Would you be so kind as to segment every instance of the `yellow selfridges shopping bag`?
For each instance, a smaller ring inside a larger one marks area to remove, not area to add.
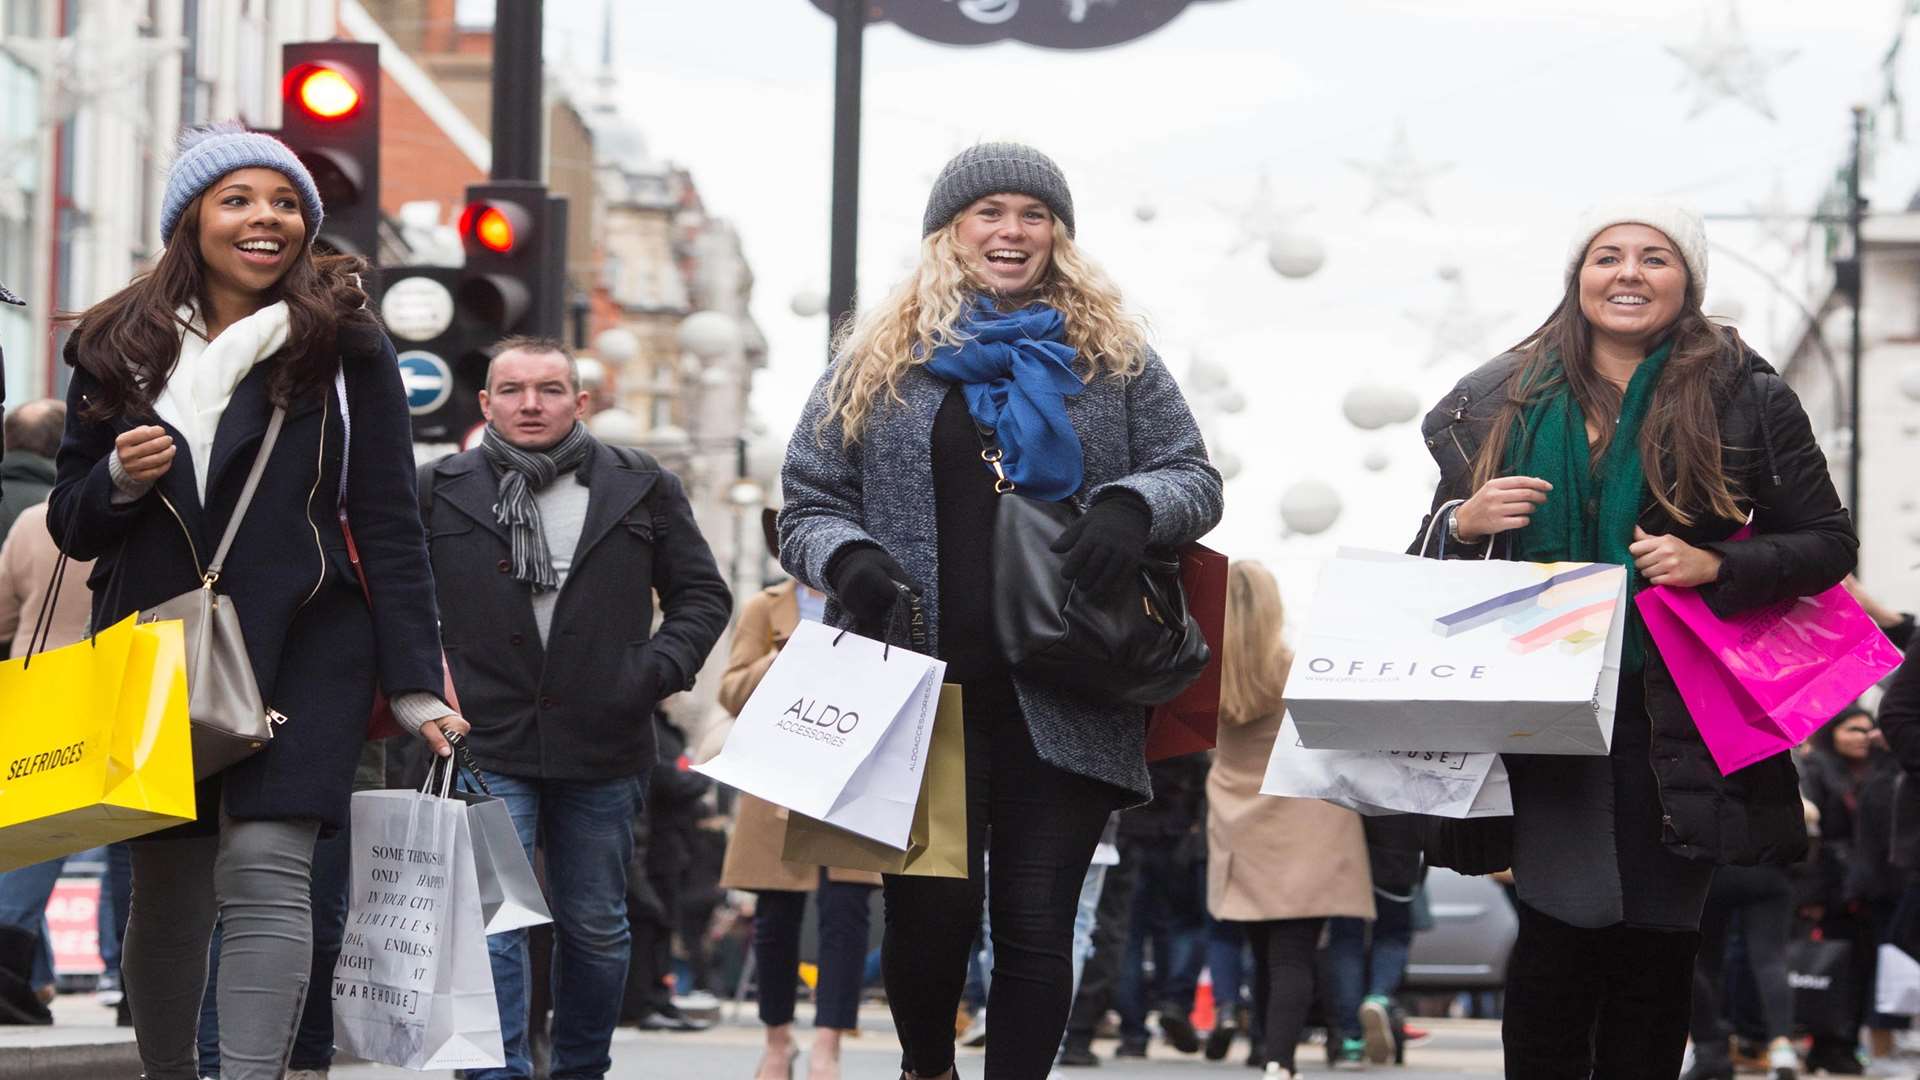
[[[138,624],[130,617],[88,640],[0,665],[0,817],[0,870],[9,870],[194,820],[195,800],[189,730],[185,648],[180,621]]]

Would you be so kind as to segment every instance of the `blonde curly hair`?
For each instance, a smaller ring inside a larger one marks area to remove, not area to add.
[[[827,409],[816,434],[821,436],[837,422],[844,447],[857,444],[883,397],[904,405],[898,384],[906,371],[927,361],[934,349],[957,344],[965,335],[956,328],[976,296],[990,293],[958,238],[959,216],[923,239],[919,264],[884,300],[844,325],[835,338],[835,368],[827,390]],[[1079,250],[1063,223],[1056,216],[1052,222],[1053,244],[1049,268],[1030,300],[1048,304],[1064,315],[1068,343],[1077,351],[1076,366],[1084,382],[1104,373],[1128,379],[1142,371],[1148,349],[1145,321],[1125,309],[1120,292],[1108,276]]]

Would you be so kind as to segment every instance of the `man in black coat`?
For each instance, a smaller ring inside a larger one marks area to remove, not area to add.
[[[587,403],[572,355],[557,340],[512,338],[497,345],[479,401],[488,422],[481,446],[422,468],[420,492],[441,608],[443,642],[464,712],[476,720],[468,741],[493,793],[504,798],[530,858],[537,846],[544,854],[557,940],[551,1064],[555,1075],[600,1075],[610,1067],[609,1042],[619,1015],[631,944],[625,897],[636,798],[657,754],[652,716],[659,699],[687,688],[728,621],[732,601],[678,479],[641,452],[602,445],[579,422]],[[524,1080],[529,1077],[526,934],[518,930],[488,938],[507,1058],[506,1069],[467,1071],[472,1080]],[[653,629],[656,594],[665,618]]]

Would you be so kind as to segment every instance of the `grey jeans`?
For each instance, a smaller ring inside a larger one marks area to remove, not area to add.
[[[196,1032],[207,975],[208,946],[217,917],[224,933],[216,991],[221,1027],[220,1044],[223,1080],[279,1080],[284,1070],[307,992],[312,950],[310,906],[311,859],[319,825],[315,820],[238,821],[222,816],[218,835],[140,841],[133,844],[133,894],[122,960],[123,981],[147,1080],[196,1080]]]

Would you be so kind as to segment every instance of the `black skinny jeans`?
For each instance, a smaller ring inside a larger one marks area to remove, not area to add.
[[[815,996],[815,1028],[857,1030],[859,1000],[864,975],[872,885],[831,881],[823,868],[816,896],[819,925],[819,973]],[[758,1014],[763,1024],[776,1027],[794,1020],[802,927],[808,892],[762,889],[757,894],[752,943],[759,983]]]
[[[1687,1036],[1694,961],[1701,935],[1696,931],[1656,930],[1617,925],[1595,929],[1579,928],[1547,916],[1522,903],[1518,904],[1519,932],[1509,963],[1503,1034],[1506,1077],[1520,1080],[1670,1080],[1679,1073]]]
[[[1745,945],[1745,957],[1757,988],[1767,1039],[1793,1035],[1793,993],[1788,981],[1787,951],[1794,918],[1791,884],[1784,869],[1776,866],[1742,867],[1733,866],[1718,868],[1702,913],[1700,951],[1695,961],[1691,1029],[1697,1060],[1714,1067],[1729,1063],[1727,1033],[1721,1010],[1729,921],[1737,912]]]
[[[902,1069],[921,1076],[941,1076],[954,1062],[954,1018],[965,980],[968,954],[980,923],[988,852],[993,879],[990,897],[995,964],[988,1003],[993,1033],[986,1050],[986,1074],[994,1080],[1046,1080],[1071,1007],[1071,938],[1081,885],[1108,816],[1123,796],[1117,788],[1046,764],[1038,757],[1009,682],[964,686],[969,878],[886,876],[884,887],[886,922],[883,963],[889,1004],[903,1048]]]
[[[1317,945],[1325,922],[1325,917],[1304,918],[1243,923],[1254,959],[1254,1010],[1264,1018],[1266,1060],[1292,1073],[1295,1069],[1295,1050],[1315,993]]]

